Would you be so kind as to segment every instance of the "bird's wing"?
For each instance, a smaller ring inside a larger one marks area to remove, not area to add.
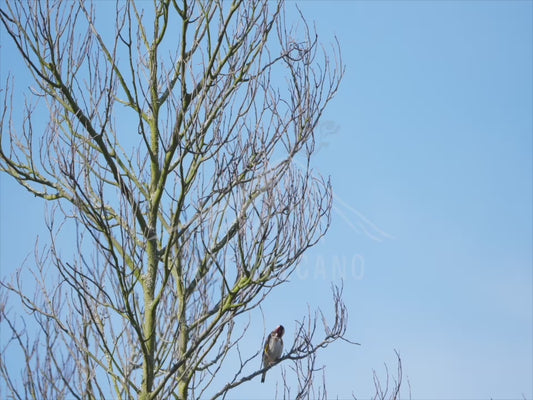
[[[269,358],[270,349],[270,345],[272,334],[273,333],[270,333],[267,338],[264,345],[263,354],[263,363],[265,362],[265,358]]]

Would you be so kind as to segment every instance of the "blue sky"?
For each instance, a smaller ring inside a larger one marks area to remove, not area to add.
[[[318,149],[313,168],[332,179],[336,199],[332,225],[327,237],[307,254],[293,279],[264,305],[265,319],[270,326],[282,322],[288,327],[310,306],[321,305],[328,313],[330,284],[344,278],[344,297],[350,313],[348,337],[361,343],[360,348],[341,343],[332,345],[317,361],[325,365],[330,398],[369,397],[372,392],[372,369],[383,377],[385,361],[394,372],[394,348],[402,355],[405,380],[409,379],[413,399],[533,398],[532,216],[533,3],[529,1],[299,1],[298,5],[309,20],[314,20],[321,40],[326,43],[337,35],[347,71],[338,95],[330,104],[318,129]],[[42,205],[1,175],[1,276],[33,250],[34,233],[42,231]],[[252,382],[237,393],[244,398],[271,398],[275,386]],[[280,380],[279,371],[270,371],[267,381]],[[289,15],[295,15],[293,2],[288,2]],[[271,309],[281,309],[274,319]]]
[[[300,2],[303,13],[316,21],[319,32],[338,35],[347,72],[340,91],[323,119],[338,129],[325,137],[316,165],[325,175],[331,175],[336,196],[350,208],[339,205],[328,236],[313,253],[334,264],[335,258],[356,259],[357,280],[346,278],[344,284],[353,335],[363,345],[346,356],[341,345],[336,356],[344,361],[338,381],[328,365],[330,380],[336,379],[339,388],[353,387],[355,393],[366,397],[372,367],[379,373],[395,348],[401,353],[414,398],[532,398],[532,176],[532,3],[524,1],[355,2]],[[361,233],[361,214],[389,237]],[[340,396],[349,394],[348,389],[341,389]],[[359,231],[350,228],[360,222]]]

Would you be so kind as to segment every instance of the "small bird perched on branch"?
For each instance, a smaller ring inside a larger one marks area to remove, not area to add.
[[[285,331],[284,327],[280,324],[276,329],[269,334],[266,340],[264,347],[263,354],[262,358],[263,368],[268,367],[275,363],[281,356],[283,349],[283,342],[282,337]],[[264,383],[266,375],[266,371],[264,371],[262,375],[261,382]]]

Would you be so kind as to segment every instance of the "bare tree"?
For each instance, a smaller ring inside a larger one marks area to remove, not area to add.
[[[26,268],[20,268],[11,281],[3,282],[1,322],[12,338],[2,350],[1,376],[11,398],[224,398],[236,387],[260,375],[260,350],[248,353],[238,345],[248,332],[245,320],[277,286],[286,282],[304,253],[324,235],[329,224],[332,195],[329,182],[312,172],[310,161],[314,150],[314,131],[325,107],[339,87],[342,69],[337,45],[325,50],[302,16],[294,27],[286,23],[283,2],[243,1],[154,0],[153,4],[122,1],[92,5],[85,1],[5,1],[0,9],[5,38],[11,37],[34,80],[21,113],[12,75],[5,81],[1,122],[0,168],[33,194],[53,204],[46,221],[50,232],[50,246],[38,249],[31,271],[36,287],[25,287]],[[345,336],[346,312],[339,288],[334,288],[335,321],[329,326],[319,314],[303,315],[280,363],[289,364],[298,377],[296,389],[285,382],[285,398],[327,397],[321,385],[313,392],[316,351]],[[62,226],[76,233],[75,255],[64,256],[61,244]],[[14,346],[23,354],[24,371],[10,370],[7,360]],[[10,311],[8,293],[22,304],[31,315],[17,317]],[[218,387],[216,376],[232,376]],[[43,108],[48,120],[42,123]]]
[[[400,390],[402,386],[403,374],[402,361],[399,353],[395,349],[395,353],[397,360],[397,367],[396,376],[390,374],[386,363],[384,364],[385,370],[385,379],[380,379],[375,369],[373,372],[373,379],[375,390],[375,394],[372,400],[401,400],[401,394]],[[408,381],[408,398],[411,399],[410,385]],[[354,400],[356,400],[354,395]]]

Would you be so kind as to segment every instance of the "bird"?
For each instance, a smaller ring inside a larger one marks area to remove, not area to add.
[[[269,367],[275,363],[281,356],[283,349],[283,336],[286,329],[281,325],[280,325],[270,333],[267,338],[265,342],[264,347],[262,358],[262,362],[263,368]],[[262,375],[261,379],[261,383],[264,383],[266,375],[266,369]]]

